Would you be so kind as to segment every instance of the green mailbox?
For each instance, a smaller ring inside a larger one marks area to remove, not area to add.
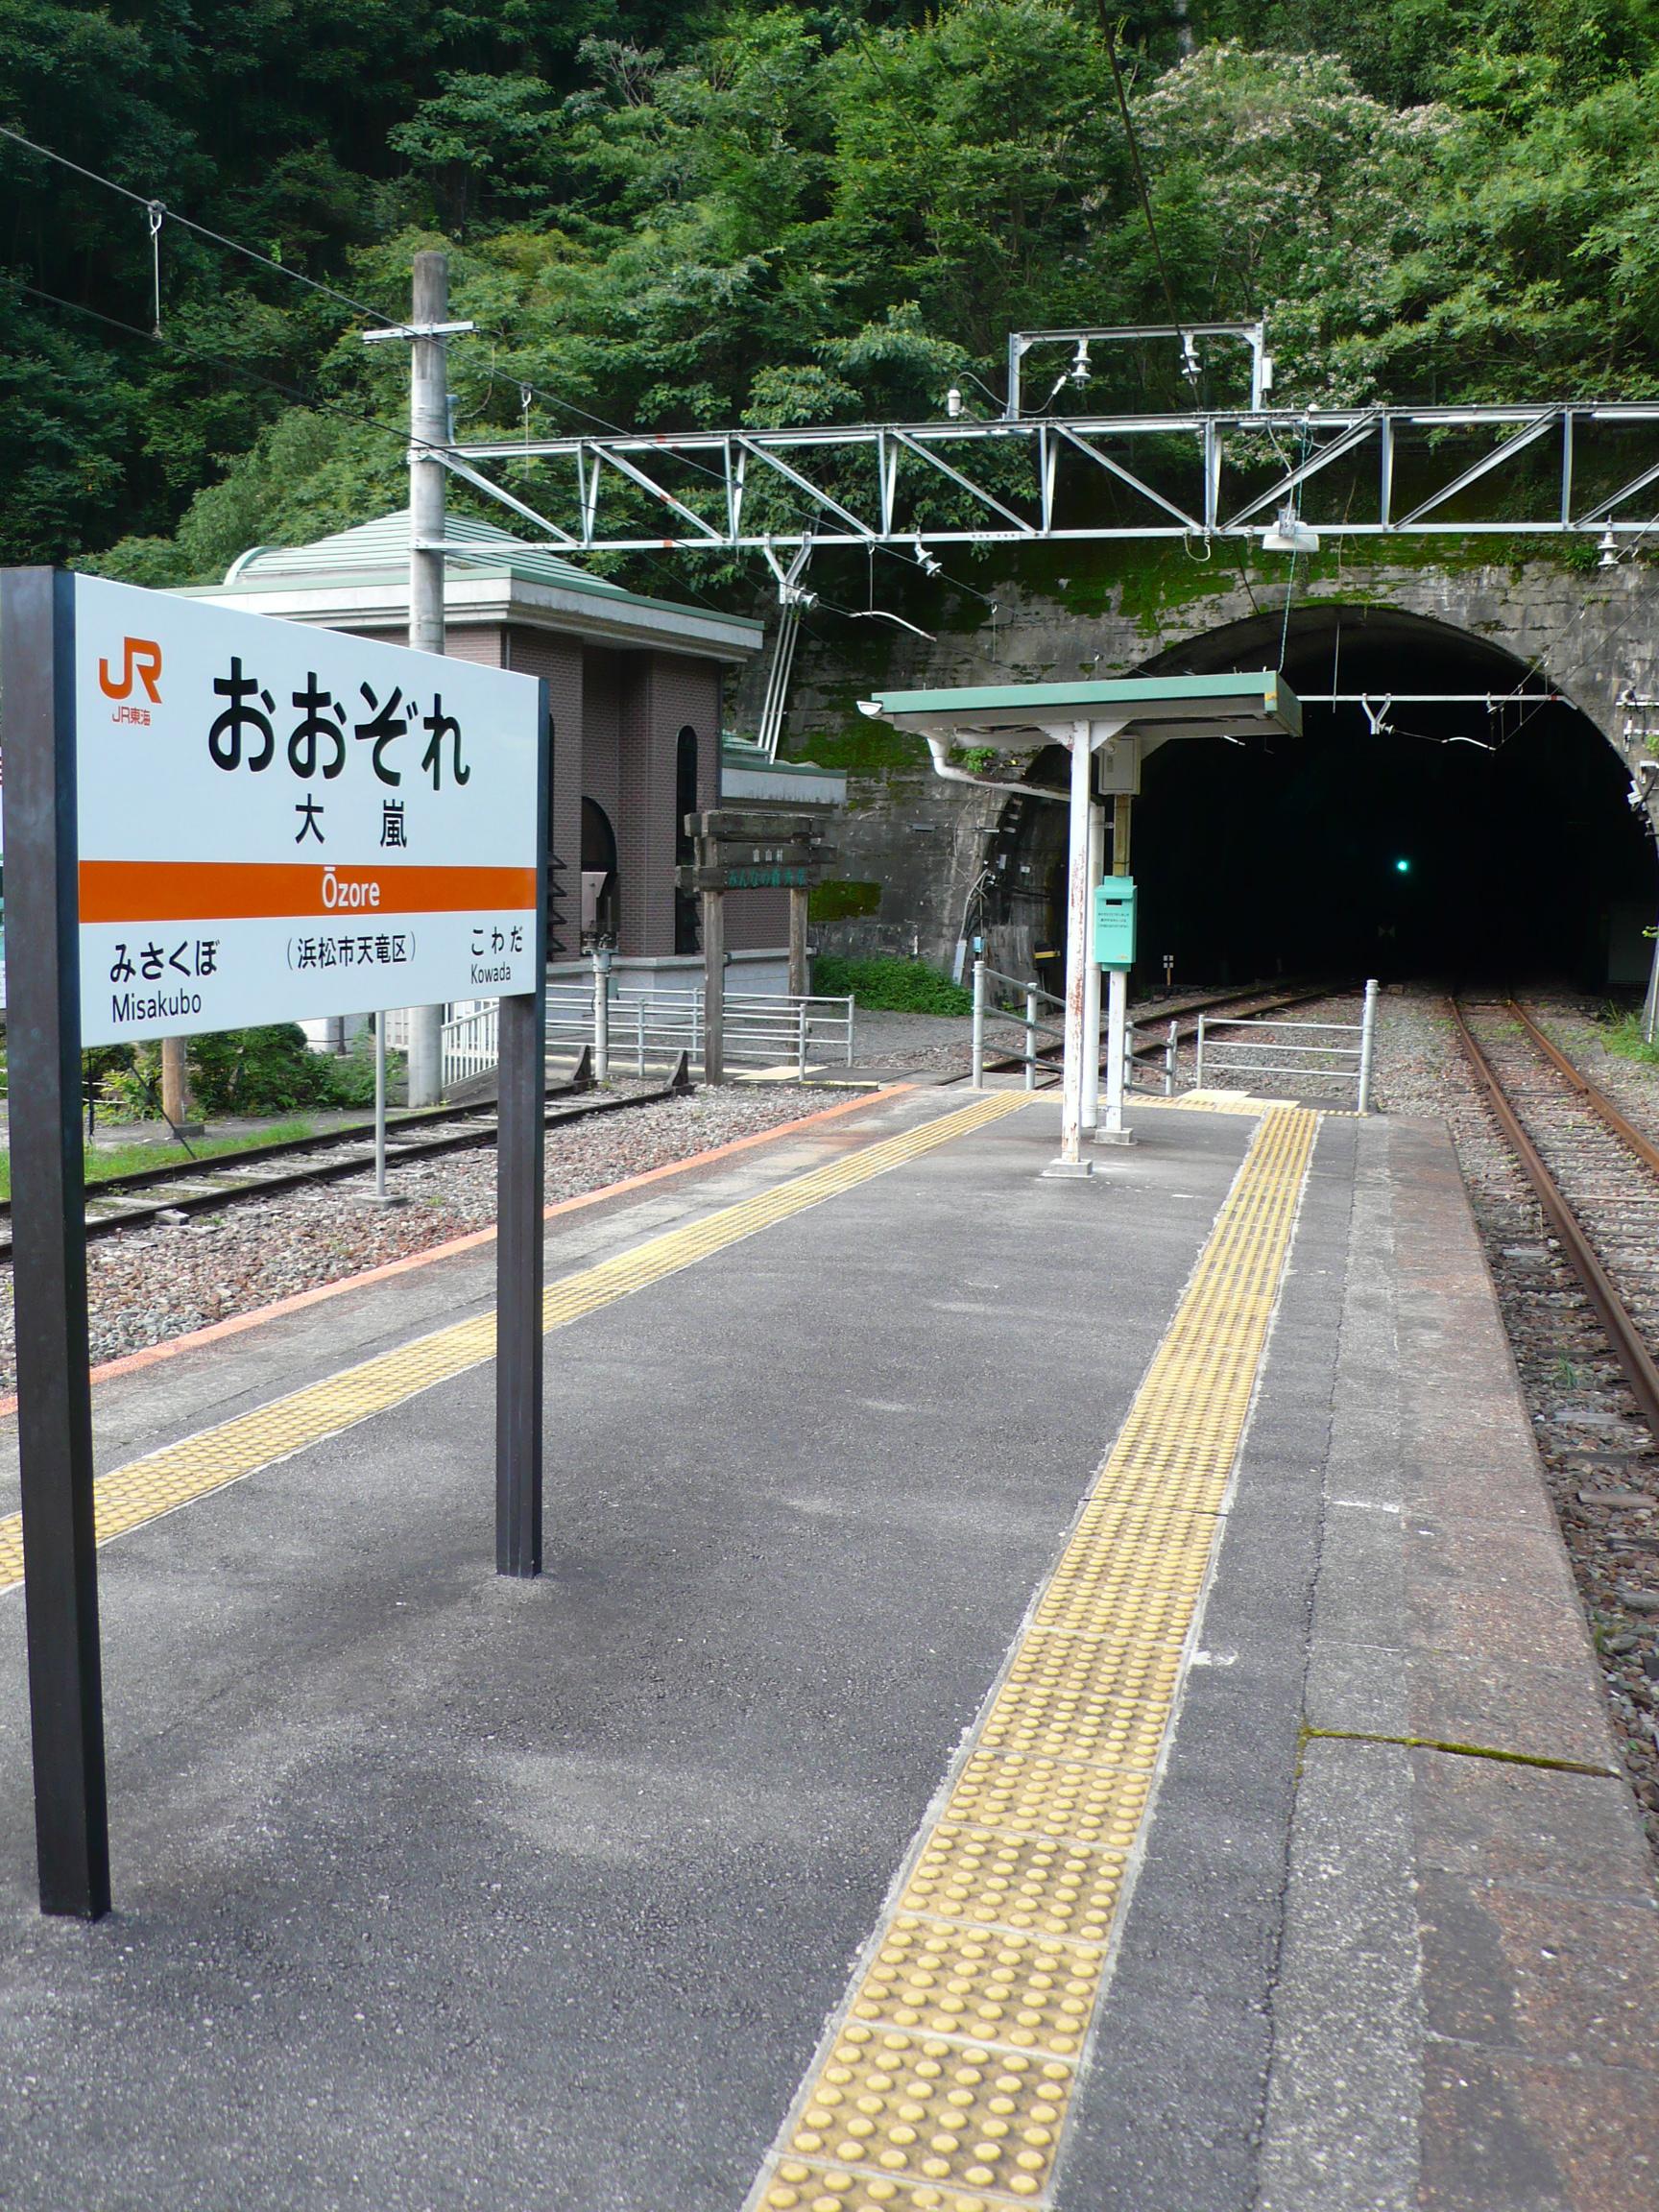
[[[1094,893],[1093,959],[1102,969],[1126,971],[1132,968],[1136,954],[1136,889],[1133,878],[1111,876],[1097,884]]]

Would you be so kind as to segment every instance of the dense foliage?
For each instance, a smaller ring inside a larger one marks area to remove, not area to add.
[[[956,1017],[973,1012],[973,993],[952,983],[949,977],[923,960],[889,956],[851,959],[821,953],[812,962],[812,990],[821,997],[851,998],[864,1010],[907,1012]]]
[[[373,1102],[375,1081],[373,1054],[362,1047],[346,1056],[312,1052],[299,1024],[286,1023],[191,1037],[187,1048],[187,1086],[192,1110],[210,1118],[288,1113],[302,1107],[360,1107]],[[108,1048],[89,1057],[88,1072],[107,1115],[140,1120],[159,1118],[161,1084],[160,1046],[156,1043]]]
[[[462,427],[804,421],[937,415],[949,383],[994,410],[1009,327],[1165,317],[1095,9],[1056,0],[857,0],[768,7],[736,0],[0,0],[0,122],[252,248],[246,255],[164,221],[159,240],[160,341],[146,209],[0,140],[0,555],[11,561],[99,556],[142,582],[213,573],[245,545],[349,525],[403,499],[404,364],[395,348],[364,349],[349,309],[291,280],[296,271],[391,314],[403,309],[413,249],[449,242],[455,302],[485,333],[451,351]],[[1159,235],[1183,317],[1270,316],[1284,398],[1651,393],[1659,377],[1659,0],[1147,0],[1121,34]],[[1175,399],[1174,360],[1124,359],[1118,373]],[[1209,396],[1237,391],[1218,354]]]

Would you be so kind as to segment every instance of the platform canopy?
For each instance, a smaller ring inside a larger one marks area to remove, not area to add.
[[[862,713],[925,738],[940,777],[997,790],[1060,797],[1025,784],[974,775],[948,761],[952,744],[1026,751],[1038,736],[1070,750],[1062,1153],[1045,1173],[1091,1173],[1079,1151],[1084,1129],[1096,1130],[1099,1062],[1099,976],[1092,953],[1093,890],[1102,869],[1104,831],[1097,801],[1111,796],[1122,837],[1115,846],[1114,873],[1126,876],[1128,814],[1144,757],[1171,739],[1301,734],[1301,704],[1277,672],[1262,671],[887,692],[858,703]],[[1122,1139],[1123,1040],[1128,977],[1117,964],[1110,977],[1110,1034],[1106,1142]],[[983,988],[983,965],[976,969],[976,993]]]
[[[884,693],[858,702],[861,712],[926,738],[961,741],[1011,750],[1027,749],[1034,734],[1065,730],[1068,738],[1078,722],[1111,723],[1114,735],[1135,735],[1142,756],[1170,739],[1302,733],[1301,709],[1296,696],[1275,671],[985,686]]]

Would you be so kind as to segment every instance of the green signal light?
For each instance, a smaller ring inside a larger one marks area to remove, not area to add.
[[[1397,858],[1394,864],[1395,871],[1403,875],[1409,873],[1410,863],[1408,858]]]

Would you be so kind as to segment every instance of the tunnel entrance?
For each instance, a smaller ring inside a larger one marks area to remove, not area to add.
[[[1645,982],[1650,946],[1642,934],[1659,909],[1659,869],[1644,817],[1627,806],[1628,771],[1593,722],[1566,703],[1483,704],[1524,687],[1523,663],[1481,639],[1391,608],[1326,606],[1238,623],[1192,641],[1135,673],[1206,673],[1277,665],[1305,703],[1301,739],[1173,741],[1146,759],[1134,820],[1132,864],[1141,896],[1139,987],[1161,985],[1167,953],[1178,982],[1238,982],[1280,974],[1443,977],[1471,984],[1554,980],[1592,990]],[[1032,973],[1058,972],[1064,957],[1064,810],[1033,799],[1009,803],[991,851],[1001,882],[1022,888],[1002,919],[1028,927]],[[1407,705],[1401,693],[1480,693],[1468,705]],[[1364,692],[1370,707],[1309,705],[1309,695]],[[1034,781],[1061,783],[1065,755],[1032,762]]]

